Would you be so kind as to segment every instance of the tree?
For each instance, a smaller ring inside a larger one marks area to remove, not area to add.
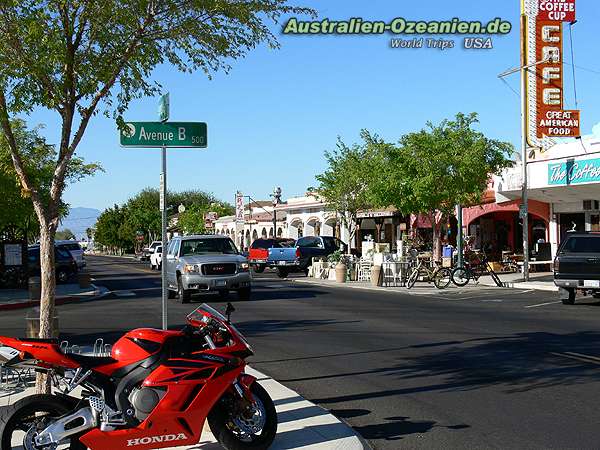
[[[380,142],[381,169],[386,175],[373,180],[372,187],[379,206],[394,206],[404,213],[421,213],[428,216],[433,227],[434,259],[440,260],[441,226],[453,212],[456,204],[467,206],[478,204],[485,190],[491,174],[496,173],[513,164],[509,157],[514,151],[512,144],[488,138],[472,128],[478,121],[476,112],[466,115],[459,112],[454,120],[443,120],[438,126],[428,122],[425,129],[404,135],[397,146]]]
[[[205,221],[206,214],[210,212],[215,213],[217,217],[221,217],[233,214],[235,210],[233,206],[226,203],[223,203],[214,201],[207,204],[201,204],[195,203],[188,207],[187,206],[184,212],[179,214],[178,220],[178,224],[185,234],[201,234],[206,232]]]
[[[373,176],[372,168],[376,166],[377,155],[373,150],[373,143],[376,139],[371,136],[367,131],[363,130],[361,136],[363,143],[348,147],[342,140],[338,138],[337,148],[332,152],[324,152],[329,167],[325,172],[316,176],[319,185],[314,190],[325,202],[328,209],[335,212],[349,232],[349,245],[354,238],[356,221],[358,212],[372,207],[372,196],[370,190],[370,180]],[[350,252],[350,244],[347,251]]]
[[[75,235],[74,234],[71,230],[67,228],[67,229],[59,231],[56,232],[56,239],[59,240],[72,240],[76,239]]]
[[[126,1],[120,0],[92,1],[74,0],[66,1],[28,0],[3,2],[0,11],[0,121],[21,186],[31,198],[40,226],[40,246],[42,277],[40,316],[40,337],[47,338],[52,336],[55,291],[54,242],[65,179],[72,165],[73,157],[92,117],[100,112],[116,118],[120,127],[124,126],[122,116],[131,100],[160,93],[161,86],[148,80],[156,66],[167,62],[184,73],[200,69],[208,73],[221,69],[228,70],[230,61],[241,57],[249,50],[262,43],[277,48],[277,41],[267,25],[285,13],[313,14],[312,10],[287,6],[286,0],[240,0],[235,2],[216,0],[164,0]],[[39,187],[28,174],[27,163],[10,119],[30,112],[35,108],[44,108],[59,113],[61,134],[48,199],[43,198]]]
[[[0,190],[3,194],[0,198],[0,228],[9,225],[14,225],[24,229],[29,242],[34,242],[39,236],[39,223],[29,194],[22,187],[14,167],[5,135],[0,131]],[[51,182],[54,169],[53,159],[56,155],[56,150],[39,133],[41,127],[29,130],[23,120],[17,119],[11,122],[15,138],[19,144],[23,158],[26,162],[25,169],[28,177],[38,188],[40,197],[47,200],[50,194]],[[67,183],[76,180],[85,175],[86,167],[81,158],[75,158],[72,162],[71,172],[67,176]],[[59,217],[63,218],[68,212],[68,206],[62,201],[59,207]]]
[[[89,241],[93,239],[94,231],[94,229],[90,227],[87,227],[85,231],[88,242]]]

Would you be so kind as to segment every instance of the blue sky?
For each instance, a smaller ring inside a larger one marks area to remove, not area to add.
[[[280,25],[273,28],[279,37],[282,49],[272,50],[263,47],[253,50],[243,59],[234,62],[230,74],[217,73],[211,81],[202,73],[182,74],[167,65],[155,70],[155,77],[170,93],[172,121],[203,121],[208,123],[208,149],[172,149],[168,156],[168,185],[171,190],[202,189],[233,203],[234,191],[239,190],[258,199],[265,199],[275,186],[282,186],[284,198],[304,193],[307,186],[315,185],[314,176],[325,169],[323,151],[334,148],[338,135],[348,144],[357,141],[360,130],[364,128],[394,142],[404,133],[420,129],[429,120],[436,122],[460,112],[479,112],[480,129],[491,137],[507,140],[518,146],[520,137],[519,97],[497,78],[497,74],[519,64],[519,1],[464,0],[448,1],[343,0],[296,2],[317,9],[320,18],[347,19],[354,17],[386,21],[401,16],[409,20],[441,20],[454,18],[487,21],[499,16],[514,25],[510,35],[494,37],[492,50],[464,50],[461,36],[444,36],[456,40],[455,48],[442,51],[435,49],[390,49],[391,35],[361,36],[283,36]],[[92,121],[77,153],[87,160],[100,162],[106,171],[67,188],[64,199],[73,206],[103,208],[122,202],[146,186],[159,186],[160,149],[124,149],[120,147],[115,122],[98,115]],[[583,134],[589,134],[600,118],[598,87],[600,83],[600,65],[597,24],[600,18],[600,2],[593,0],[577,0],[577,23],[573,28],[575,65],[596,71],[576,70],[576,79]],[[126,120],[157,120],[157,99],[151,98],[136,101],[130,105]],[[30,124],[46,123],[45,133],[50,142],[58,142],[56,113],[36,110],[29,119]],[[566,108],[574,108],[571,66],[565,66]],[[519,87],[519,77],[517,73],[506,80],[516,91]],[[565,60],[570,62],[568,36],[565,32]]]

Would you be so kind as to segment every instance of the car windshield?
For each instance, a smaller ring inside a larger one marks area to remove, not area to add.
[[[197,239],[190,239],[182,240],[180,256],[197,255],[212,253],[223,254],[238,254],[237,249],[231,240],[227,238],[199,238]]]

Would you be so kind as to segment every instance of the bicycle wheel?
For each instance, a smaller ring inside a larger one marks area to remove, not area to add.
[[[471,276],[470,271],[463,267],[457,267],[452,271],[451,276],[452,282],[456,285],[460,287],[467,285]]]
[[[409,276],[407,282],[407,288],[410,289],[413,287],[417,280],[419,275],[419,269],[415,267]]]
[[[444,289],[449,286],[452,280],[452,274],[450,270],[446,268],[441,268],[435,273],[434,278],[434,285],[439,289]]]

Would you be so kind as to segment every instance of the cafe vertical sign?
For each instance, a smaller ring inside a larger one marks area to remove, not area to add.
[[[575,0],[523,0],[526,27],[524,31],[527,44],[527,57],[528,75],[527,79],[528,107],[528,142],[530,146],[544,149],[544,138],[561,137],[578,137],[580,133],[579,110],[564,110],[563,65],[564,61],[563,40],[563,22],[571,22],[575,20]]]

